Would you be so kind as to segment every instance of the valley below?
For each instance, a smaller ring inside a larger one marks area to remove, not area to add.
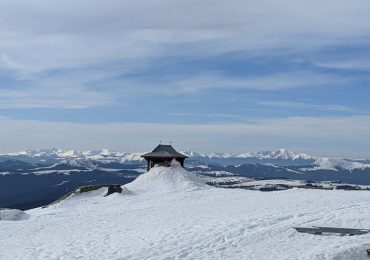
[[[91,152],[67,151],[55,150],[36,150],[17,153],[0,155],[0,208],[13,208],[25,210],[46,205],[54,201],[77,188],[82,186],[114,184],[123,185],[131,182],[146,171],[146,165],[139,153],[131,153],[113,152],[106,150]],[[370,187],[370,168],[367,160],[360,160],[318,158],[304,154],[295,153],[284,150],[250,153],[236,155],[228,154],[212,154],[204,155],[192,152],[183,152],[189,156],[186,162],[187,170],[199,176],[203,181],[212,186],[223,188],[265,191],[276,191],[294,188],[311,189],[368,191]]]

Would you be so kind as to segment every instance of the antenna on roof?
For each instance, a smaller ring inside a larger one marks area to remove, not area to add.
[[[162,144],[162,140],[159,140],[159,143]]]

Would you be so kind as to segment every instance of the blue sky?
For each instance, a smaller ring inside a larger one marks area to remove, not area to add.
[[[172,141],[181,149],[209,152],[238,152],[284,148],[319,155],[342,157],[370,158],[370,72],[370,4],[366,1],[301,1],[285,0],[277,2],[272,0],[254,1],[171,1],[167,0],[145,1],[65,1],[58,3],[38,0],[28,1],[17,0],[0,2],[0,135],[0,150],[4,152],[32,148],[94,149],[107,148],[125,151],[149,151],[159,140]]]

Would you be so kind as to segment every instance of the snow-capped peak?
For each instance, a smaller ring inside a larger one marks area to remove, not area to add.
[[[302,153],[298,153],[289,151],[286,149],[280,149],[271,151],[266,151],[250,152],[237,154],[229,153],[214,153],[202,154],[191,151],[187,151],[183,152],[185,154],[190,157],[196,157],[219,158],[228,159],[231,158],[237,158],[241,159],[250,158],[254,158],[263,160],[264,159],[272,159],[295,160],[312,160],[317,159],[316,157]]]
[[[96,167],[94,163],[91,160],[79,159],[70,158],[63,161],[61,162],[64,163],[69,164],[71,166],[77,167],[81,167],[91,169],[95,169]]]
[[[343,159],[319,158],[321,159],[318,159],[314,162],[315,168],[313,169],[318,170],[329,170],[338,171],[338,167],[339,168],[347,170],[352,171],[355,169],[361,169],[370,168],[370,164],[366,164],[349,160]]]
[[[349,170],[370,168],[370,164],[358,160],[322,158],[309,155],[304,153],[292,152],[286,149],[277,149],[279,150],[267,151],[249,152],[237,154],[229,153],[212,153],[204,154],[191,151],[183,151],[182,153],[186,155],[191,159],[202,161],[209,163],[215,163],[223,165],[238,165],[252,163],[281,165],[286,166],[292,165],[299,166],[313,165],[316,170],[331,170],[342,169]],[[78,160],[78,163],[85,161],[98,161],[107,162],[130,163],[138,163],[143,161],[142,153],[131,153],[119,152],[106,149],[91,151],[66,150],[56,149],[38,149],[36,150],[28,150],[0,155],[13,159],[23,160],[27,162],[38,163],[43,163],[47,162],[54,163],[62,162],[66,160]]]
[[[100,155],[104,156],[108,156],[112,154],[112,152],[108,149],[102,149],[100,153]]]
[[[192,151],[180,151],[181,153],[188,156],[189,157],[203,157],[206,155],[202,154]]]
[[[103,149],[100,151],[84,151],[70,150],[52,149],[50,150],[30,150],[13,153],[3,154],[2,155],[19,157],[17,156],[28,156],[33,157],[38,156],[66,158],[82,158],[86,159],[90,158],[95,159],[103,157],[123,157],[125,161],[130,159],[135,160],[141,160],[140,155],[143,153],[130,153],[118,152],[112,151],[108,149]],[[280,150],[268,151],[250,152],[237,154],[229,153],[213,153],[203,154],[192,151],[182,151],[182,153],[190,157],[205,157],[210,159],[215,158],[224,158],[222,159],[239,158],[241,159],[246,158],[269,159],[299,160],[297,159],[312,160],[318,158],[302,153],[291,152],[285,149],[278,149]]]
[[[81,153],[74,150],[70,150],[66,151],[58,149],[56,152],[57,156],[66,158],[70,157],[69,158],[73,157],[74,158],[78,157]]]
[[[280,150],[268,151],[263,151],[247,153],[240,154],[236,157],[241,158],[248,158],[269,159],[275,159],[294,160],[301,160],[299,159],[306,160],[312,160],[316,158],[313,156],[302,153],[291,152],[286,149],[278,149]]]
[[[1,154],[1,155],[12,156],[33,156],[34,152],[33,150],[28,150],[26,151],[22,151],[10,153]]]

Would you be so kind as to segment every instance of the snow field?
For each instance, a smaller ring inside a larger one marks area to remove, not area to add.
[[[0,209],[0,220],[11,221],[25,220],[29,218],[29,215],[20,210],[14,209]]]
[[[366,249],[370,247],[370,235],[356,236],[320,236],[298,233],[291,226],[309,226],[313,225],[360,228],[358,220],[366,228],[370,228],[370,192],[360,191],[331,191],[295,189],[275,192],[264,192],[233,189],[210,188],[181,168],[175,166],[170,168],[157,167],[125,186],[124,192],[105,197],[106,187],[84,194],[79,194],[59,203],[43,209],[39,208],[27,211],[31,218],[25,221],[0,221],[1,240],[0,247],[0,259],[238,259],[366,259]]]

